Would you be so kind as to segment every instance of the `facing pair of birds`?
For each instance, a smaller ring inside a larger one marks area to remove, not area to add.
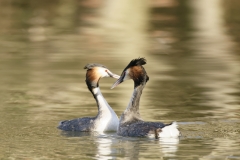
[[[86,83],[90,92],[92,93],[97,103],[98,109],[98,114],[94,117],[87,117],[70,120],[61,121],[58,128],[62,130],[67,131],[94,132],[117,131],[118,135],[126,137],[141,137],[153,135],[157,138],[162,137],[179,137],[180,133],[178,129],[176,122],[170,124],[166,124],[159,122],[149,122],[143,121],[140,115],[139,110],[139,104],[142,92],[149,78],[143,66],[146,62],[145,58],[138,58],[131,61],[122,72],[121,76],[116,75],[104,66],[100,64],[89,64],[84,67],[84,69],[87,69],[86,78]],[[104,77],[109,77],[119,79],[113,84],[112,88],[116,87],[119,84],[131,78],[134,82],[134,90],[132,96],[128,105],[126,109],[122,114],[119,120],[116,114],[104,98],[100,90],[99,85],[99,80]]]

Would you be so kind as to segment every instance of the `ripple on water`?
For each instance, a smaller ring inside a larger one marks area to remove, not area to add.
[[[234,138],[239,137],[240,139],[240,121],[238,120],[217,120],[215,121],[211,120],[213,121],[202,122],[198,121],[194,122],[179,122],[180,129],[182,136],[182,138],[210,138],[223,137]]]

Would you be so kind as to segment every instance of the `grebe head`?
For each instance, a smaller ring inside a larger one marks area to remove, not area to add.
[[[133,59],[127,66],[123,71],[119,79],[112,85],[111,89],[115,88],[116,86],[125,81],[129,79],[133,79],[134,83],[135,83],[134,86],[135,87],[141,84],[145,84],[149,79],[149,78],[143,66],[141,66],[146,64],[146,59],[144,58],[139,58],[137,59]]]
[[[88,64],[83,68],[86,69],[87,69],[86,78],[86,82],[90,90],[92,88],[98,87],[98,83],[101,78],[105,77],[109,77],[118,79],[120,76],[116,74],[113,73],[103,65],[101,64],[91,63],[93,64]]]
[[[105,77],[110,77],[118,79],[120,76],[111,72],[106,66],[99,64],[94,63],[92,64],[88,64],[83,68],[86,69],[87,69],[87,76],[92,78],[89,78],[93,80],[96,79],[102,78]]]

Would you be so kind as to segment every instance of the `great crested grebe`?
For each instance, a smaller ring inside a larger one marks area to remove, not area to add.
[[[162,137],[179,137],[180,133],[178,129],[177,130],[177,126],[176,122],[174,122],[170,124],[166,124],[159,122],[147,122],[143,121],[140,115],[139,110],[139,103],[143,88],[144,89],[145,85],[149,79],[149,78],[143,66],[142,65],[146,64],[146,62],[145,58],[139,58],[137,59],[133,59],[127,66],[123,71],[120,78],[113,84],[112,88],[116,87],[116,86],[124,81],[129,79],[133,79],[134,83],[134,90],[130,101],[127,108],[126,109],[122,114],[119,121],[119,125],[118,129],[117,134],[121,136],[136,137],[150,136],[153,135],[157,138]]]
[[[70,120],[61,121],[59,124],[58,128],[65,131],[76,131],[89,132],[94,131],[98,132],[111,131],[116,131],[118,127],[119,123],[119,120],[117,115],[116,114],[104,98],[100,90],[99,85],[99,80],[104,77],[110,77],[118,79],[120,76],[114,74],[108,69],[104,66],[100,64],[87,64],[83,69],[87,69],[86,78],[86,83],[90,92],[91,92],[96,101],[98,108],[98,114],[94,117],[87,117]]]

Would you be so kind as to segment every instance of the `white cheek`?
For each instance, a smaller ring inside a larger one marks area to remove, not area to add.
[[[109,77],[108,73],[105,71],[108,69],[100,68],[98,70],[102,78],[103,77]]]
[[[123,81],[131,79],[131,77],[129,75],[129,70],[127,70],[126,69],[125,74]]]
[[[131,79],[132,78],[128,75],[126,75],[123,80],[123,81]]]

